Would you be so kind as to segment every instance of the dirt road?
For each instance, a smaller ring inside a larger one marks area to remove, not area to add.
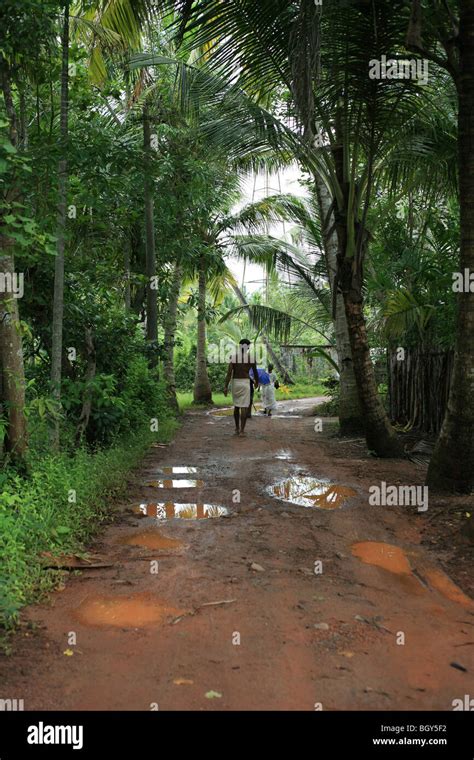
[[[363,440],[339,441],[326,421],[321,432],[314,431],[313,400],[281,404],[281,417],[255,417],[248,423],[247,438],[234,437],[231,417],[191,411],[171,446],[153,448],[131,482],[127,500],[116,506],[116,518],[90,550],[105,566],[69,574],[63,589],[52,594],[49,602],[27,609],[25,618],[39,625],[34,631],[20,631],[11,658],[2,658],[2,696],[24,699],[25,710],[217,710],[452,709],[452,701],[472,691],[474,627],[474,605],[444,573],[434,554],[421,545],[421,527],[428,518],[411,507],[369,506],[367,489],[376,482],[423,484],[423,469],[408,461],[375,460],[368,455]],[[341,488],[330,503],[310,494],[314,507],[290,504],[265,491],[272,484],[309,476],[327,478]],[[228,516],[221,516],[206,504],[227,508]],[[180,512],[171,503],[199,505]],[[196,468],[196,472],[172,472],[171,467]],[[141,509],[136,505],[152,503],[168,505]]]

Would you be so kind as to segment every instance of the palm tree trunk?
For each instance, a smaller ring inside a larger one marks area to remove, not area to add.
[[[177,315],[179,294],[182,280],[182,267],[176,262],[174,269],[173,277],[166,312],[164,316],[164,361],[163,372],[170,404],[176,412],[180,411],[176,393],[176,384],[174,362],[174,355],[175,339],[177,323]]]
[[[131,306],[131,281],[130,283],[131,275],[131,245],[132,247],[131,235],[129,235],[125,241],[124,260],[124,304],[126,313],[130,312]]]
[[[8,451],[17,465],[22,465],[27,448],[27,430],[25,412],[25,378],[18,302],[5,287],[0,296],[0,376],[2,412],[7,414],[8,424],[4,439],[1,443],[2,451]],[[1,82],[6,112],[9,119],[9,138],[14,147],[18,147],[18,136],[17,117],[11,91],[11,84],[8,65],[4,60],[2,65]],[[0,272],[5,275],[5,284],[13,275],[15,268],[13,251],[14,241],[2,233],[0,237]],[[14,187],[7,194],[6,201],[18,201],[19,195],[18,188]]]
[[[334,215],[332,211],[332,198],[325,184],[320,175],[316,174],[314,176],[324,240],[324,249],[329,281],[333,302],[335,297],[335,315],[333,320],[340,380],[339,391],[339,425],[341,435],[364,434],[365,430],[364,418],[362,416],[352,358],[351,346],[342,293],[338,292],[335,284],[337,267],[338,242],[336,233],[333,229],[334,221]]]
[[[365,432],[368,448],[380,457],[398,457],[402,455],[403,449],[389,420],[379,395],[369,347],[363,310],[362,297],[356,298],[350,293],[344,293],[345,312],[349,331],[355,375],[358,387],[360,404],[365,420]]]
[[[363,266],[368,240],[368,235],[364,222],[357,219],[357,211],[351,206],[350,195],[350,183],[345,180],[344,140],[341,126],[338,125],[340,143],[333,151],[336,173],[343,196],[341,205],[335,213],[335,227],[338,241],[337,268],[335,287],[342,292],[351,348],[352,359],[361,410],[364,418],[366,442],[369,450],[381,457],[399,457],[403,455],[403,448],[388,417],[379,395],[373,363],[371,358],[363,307]]]
[[[88,326],[85,331],[85,347],[87,359],[87,365],[84,380],[85,388],[81,413],[76,431],[76,445],[80,445],[88,426],[92,409],[92,391],[91,384],[96,374],[96,357],[92,329]]]
[[[148,107],[146,102],[143,108],[144,168],[144,194],[145,216],[146,264],[147,285],[146,290],[147,311],[146,332],[147,341],[155,347],[157,342],[158,314],[156,279],[156,260],[155,245],[153,188],[151,158],[151,134]],[[152,353],[151,366],[156,366],[157,362],[156,352]]]
[[[432,489],[471,493],[474,487],[474,292],[459,293],[458,302],[457,329],[453,373],[446,415],[430,463],[427,476],[427,484]],[[460,29],[459,35],[460,73],[458,84],[459,104],[458,126],[461,242],[460,249],[460,272],[468,271],[474,274],[474,53],[474,0],[461,0]]]
[[[206,272],[204,259],[200,261],[199,276],[198,310],[197,327],[197,344],[196,367],[194,390],[194,403],[212,403],[212,393],[207,370],[206,343]]]
[[[282,365],[279,358],[274,351],[268,338],[264,332],[260,333],[260,337],[265,347],[267,353],[284,383],[289,384],[295,384],[287,369]],[[238,286],[234,283],[233,289],[238,299],[244,308],[245,311],[251,324],[253,324],[252,315],[244,295]]]
[[[57,222],[57,253],[55,263],[54,292],[52,326],[51,373],[51,381],[53,397],[60,403],[61,395],[63,322],[64,306],[64,261],[67,207],[68,162],[67,157],[69,95],[68,91],[69,39],[69,0],[64,1],[64,18],[62,34],[61,104],[60,109],[60,131],[61,155],[58,167],[58,199]],[[51,442],[53,449],[57,450],[59,446],[59,420],[55,419],[51,432]]]

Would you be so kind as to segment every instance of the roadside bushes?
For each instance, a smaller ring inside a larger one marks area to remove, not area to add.
[[[110,516],[110,499],[124,491],[129,471],[138,464],[152,440],[169,440],[178,424],[171,418],[165,417],[160,421],[158,436],[142,428],[124,442],[119,443],[107,449],[91,451],[81,447],[72,457],[65,453],[45,456],[32,455],[29,463],[31,474],[28,478],[22,478],[12,470],[2,472],[0,480],[0,555],[2,559],[0,567],[0,625],[11,628],[18,620],[18,614],[21,607],[38,599],[44,591],[53,587],[61,575],[60,571],[44,569],[44,551],[54,555],[80,553],[86,543]]]
[[[178,391],[188,392],[192,390],[194,385],[196,361],[196,346],[192,345],[188,351],[182,349],[178,349],[175,354],[175,368],[176,386]],[[207,368],[210,382],[213,393],[219,393],[223,390],[228,365],[225,363],[208,363]]]

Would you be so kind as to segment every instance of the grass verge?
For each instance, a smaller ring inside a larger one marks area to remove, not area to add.
[[[55,555],[81,553],[90,539],[110,517],[112,499],[124,493],[129,472],[138,464],[153,441],[167,442],[172,438],[178,424],[174,419],[165,419],[160,424],[159,433],[143,432],[110,448],[92,452],[79,448],[72,457],[65,454],[30,457],[30,477],[22,478],[13,472],[4,471],[0,501],[0,625],[6,635],[18,623],[20,610],[25,605],[37,601],[61,579],[63,572],[44,568],[44,551]]]

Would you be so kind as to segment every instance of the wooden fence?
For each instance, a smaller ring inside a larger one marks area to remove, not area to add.
[[[446,409],[453,366],[453,351],[422,351],[418,349],[405,349],[405,356],[403,360],[398,360],[396,351],[388,352],[388,383],[390,416],[393,422],[429,434],[437,434],[440,429]]]

